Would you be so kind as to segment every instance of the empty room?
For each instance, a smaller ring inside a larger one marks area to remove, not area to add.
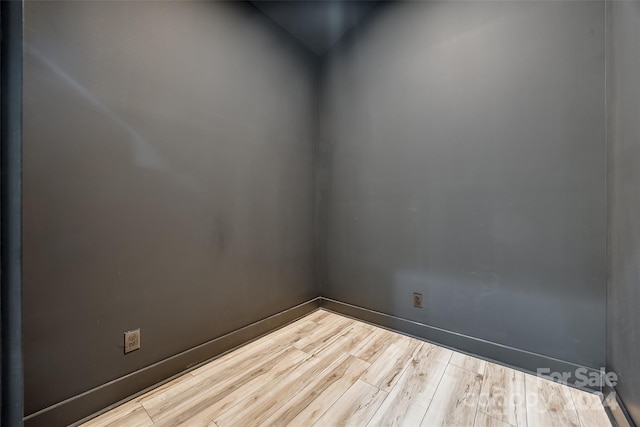
[[[1,36],[1,330],[1,424],[7,427],[287,426],[634,427],[640,419],[640,0],[238,1],[143,0],[37,1],[0,1]]]

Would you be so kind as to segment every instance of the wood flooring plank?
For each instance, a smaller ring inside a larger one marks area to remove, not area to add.
[[[271,360],[225,384],[197,394],[189,400],[181,402],[179,406],[168,412],[160,414],[159,419],[150,414],[155,423],[154,426],[176,426],[183,425],[187,426],[204,425],[242,400],[248,395],[252,394],[266,386],[274,379],[288,375],[300,364],[312,357],[305,353],[293,348],[289,348],[276,358],[272,358]]]
[[[353,324],[353,320],[337,316],[326,323],[315,329],[291,345],[307,353],[311,354],[336,339]]]
[[[486,362],[486,366],[480,400],[479,411],[497,419],[517,427],[526,427],[527,423],[526,410],[526,397],[524,373],[502,366],[492,363]]]
[[[82,425],[82,427],[149,427],[154,423],[140,404],[130,405],[125,404],[126,408],[122,408],[122,410],[114,413],[109,412],[90,421]]]
[[[315,311],[304,317],[307,320],[313,321],[313,322],[321,324],[326,322],[331,317],[336,315],[326,310],[322,309],[319,309]]]
[[[475,420],[474,427],[512,427],[512,425],[510,424],[492,417],[482,412],[478,411]]]
[[[370,422],[368,426],[406,426],[410,427],[419,426],[435,393],[439,383],[446,369],[447,365],[432,352],[434,346],[425,343],[414,356],[398,381],[392,389]]]
[[[316,323],[323,324],[328,324],[334,321],[338,320],[343,321],[347,320],[356,322],[361,323],[366,323],[345,315],[335,312],[323,309],[320,309],[328,315],[320,319],[316,319]]]
[[[483,375],[487,362],[481,359],[458,352],[454,352],[449,363],[458,367],[469,370],[478,374]]]
[[[452,350],[430,343],[425,342],[421,351],[422,357],[426,358],[446,364],[448,364],[454,352]]]
[[[366,425],[387,395],[387,393],[361,380],[357,380],[325,413],[314,425],[314,427],[356,426],[358,427]]]
[[[610,427],[611,423],[605,411],[600,395],[595,394],[571,388],[570,392],[582,427]]]
[[[106,425],[103,427],[147,427],[152,426],[153,422],[147,413],[142,406],[140,406],[125,416]]]
[[[133,399],[129,403],[141,403],[144,399],[149,399],[162,393],[166,391],[174,388],[185,382],[190,380],[193,376],[191,372],[184,374],[153,389]]]
[[[322,321],[322,325],[327,325],[339,323],[349,323],[356,322],[356,320],[355,319],[332,312],[327,312],[330,314]]]
[[[349,353],[353,356],[368,362],[372,363],[391,345],[402,338],[402,335],[380,328],[375,328],[369,339],[363,342]]]
[[[366,382],[379,388],[387,392],[395,385],[403,371],[421,347],[423,343],[412,338],[406,337],[402,337],[401,339],[389,345],[364,374],[361,379]]]
[[[337,339],[330,341],[323,346],[316,349],[313,353],[316,357],[336,358],[343,354],[347,354],[371,338],[373,332],[373,328],[360,322],[354,322],[354,324],[350,325]]]
[[[276,342],[281,344],[292,345],[319,327],[317,323],[307,320],[304,318],[276,331],[264,337],[273,342]]]
[[[191,373],[187,373],[153,389],[148,392],[137,397],[91,420],[81,425],[84,427],[100,427],[108,424],[112,421],[126,413],[130,412],[140,406],[142,400],[149,399],[177,386],[192,378]]]
[[[258,372],[261,367],[267,364],[267,366],[275,364],[287,351],[292,352],[291,348],[273,343],[266,342],[262,345],[257,346],[228,359],[213,362],[208,365],[196,375],[161,393],[157,393],[141,399],[140,401],[154,421],[163,418],[167,414],[177,410],[202,394],[224,386],[229,383],[236,382],[242,378],[249,378],[252,372]]]
[[[270,417],[260,424],[265,427],[274,426],[310,426],[314,424],[358,379],[370,364],[347,354],[345,354],[320,376],[316,378],[301,391],[288,401]]]
[[[528,425],[532,427],[539,426],[551,427],[560,426],[566,426],[577,427],[581,425],[573,403],[569,387],[541,378],[531,375],[525,373],[525,383],[527,398],[527,415]]]
[[[287,331],[301,327],[301,325],[307,324],[311,321],[304,316],[304,317],[299,318],[272,331],[254,341],[254,342],[258,341],[263,338],[272,339],[279,334]]]
[[[147,426],[197,426],[223,427],[234,426],[365,426],[412,426],[499,427],[610,426],[609,421],[597,396],[380,328],[326,311],[318,311],[167,383],[86,423],[86,427]]]
[[[421,426],[441,426],[472,427],[474,423],[483,376],[466,369],[449,364],[446,369],[422,422]]]
[[[316,378],[321,376],[336,361],[315,357],[310,357],[286,375],[275,379],[266,387],[248,395],[237,404],[213,419],[219,427],[229,426],[254,426],[259,424],[275,412]]]
[[[135,402],[128,402],[82,424],[81,427],[105,427],[113,424],[113,423],[126,418],[136,411],[143,409],[139,403]],[[137,414],[133,414],[134,418]]]
[[[206,376],[217,375],[220,373],[228,372],[227,369],[233,369],[233,371],[243,370],[239,366],[251,365],[268,356],[282,351],[289,347],[286,343],[281,343],[269,339],[258,342],[250,346],[243,347],[227,354],[207,364],[196,369],[191,372],[192,376],[201,377]]]

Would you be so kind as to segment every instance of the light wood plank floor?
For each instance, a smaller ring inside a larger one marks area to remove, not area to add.
[[[477,427],[567,426],[590,427],[611,425],[597,396],[345,317],[321,309],[289,325],[207,364],[84,424],[88,427],[123,426],[205,426],[210,427],[247,426],[464,426]]]

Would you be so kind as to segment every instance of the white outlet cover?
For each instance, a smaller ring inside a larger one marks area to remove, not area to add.
[[[124,352],[125,354],[140,348],[140,329],[136,329],[134,330],[128,331],[124,333]]]

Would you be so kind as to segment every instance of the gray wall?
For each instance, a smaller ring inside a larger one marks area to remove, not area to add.
[[[604,2],[477,2],[399,2],[378,6],[342,44],[325,55],[321,77],[321,138],[327,179],[327,275],[322,291],[323,296],[501,344],[592,367],[603,366],[605,353],[605,273]],[[424,309],[412,308],[413,291],[424,294]]]
[[[319,295],[313,277],[313,253],[316,60],[252,6],[214,2],[57,2],[25,3],[24,130],[24,306],[26,415]],[[140,326],[142,350],[123,356],[123,332]]]
[[[607,368],[619,374],[618,392],[636,423],[640,423],[640,310],[640,200],[640,87],[639,83],[640,69],[640,1],[629,2],[613,1],[609,3],[608,28],[608,92],[609,201],[609,249],[610,264],[607,306]]]

